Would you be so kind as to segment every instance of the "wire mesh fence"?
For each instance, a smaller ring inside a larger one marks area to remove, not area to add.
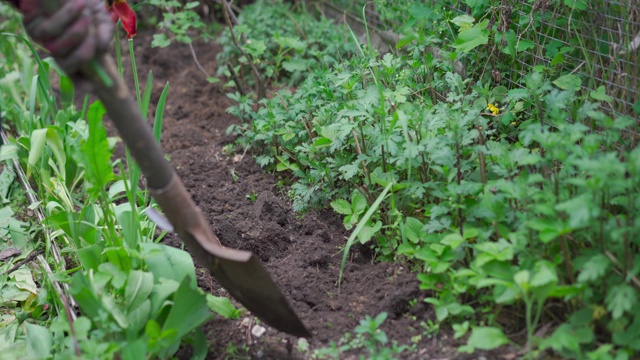
[[[609,105],[611,111],[617,114],[633,114],[632,110],[638,99],[640,80],[640,68],[637,63],[640,52],[640,11],[638,7],[640,0],[535,0],[523,1],[503,0],[495,1],[485,0],[491,5],[484,14],[473,14],[478,18],[491,18],[490,24],[496,24],[514,29],[519,41],[527,44],[519,54],[509,72],[501,76],[512,87],[520,85],[518,81],[535,67],[541,65],[581,76],[583,88],[593,90],[604,85],[607,94],[614,99]],[[320,0],[354,17],[363,18],[363,10],[367,22],[371,27],[383,30],[401,29],[409,3],[383,0],[373,1]],[[470,1],[425,0],[417,3],[434,8],[453,10],[461,14],[472,14],[472,8],[467,5]],[[491,61],[500,61],[501,57],[494,57]],[[476,77],[482,74],[469,74]]]

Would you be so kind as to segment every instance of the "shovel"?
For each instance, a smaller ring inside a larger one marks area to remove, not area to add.
[[[106,54],[95,59],[82,69],[84,75],[92,84],[96,94],[101,100],[110,118],[114,123],[121,137],[127,145],[146,178],[148,189],[179,236],[199,263],[207,268],[218,281],[234,298],[265,323],[280,331],[299,337],[312,337],[309,332],[289,305],[284,296],[256,256],[252,253],[223,247],[209,226],[202,212],[194,203],[180,179],[166,159],[164,152],[156,140],[122,79],[117,71],[112,57]],[[56,9],[62,0],[46,0],[45,6]]]

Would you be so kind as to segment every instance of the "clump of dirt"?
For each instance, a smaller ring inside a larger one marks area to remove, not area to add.
[[[149,70],[154,72],[152,104],[156,103],[165,83],[169,81],[170,87],[164,119],[162,144],[195,201],[202,209],[225,246],[252,251],[260,258],[305,324],[313,335],[309,342],[311,350],[328,346],[330,340],[337,341],[346,333],[353,330],[366,315],[374,316],[385,311],[390,315],[381,328],[399,344],[415,345],[415,352],[407,353],[403,359],[465,358],[455,352],[460,343],[453,339],[449,330],[441,329],[437,334],[427,334],[421,323],[436,319],[433,310],[423,300],[427,294],[420,290],[416,276],[398,264],[376,263],[371,258],[371,253],[367,247],[354,248],[347,263],[341,288],[336,285],[342,257],[342,249],[349,234],[344,228],[341,218],[330,210],[311,211],[301,216],[293,212],[285,189],[279,187],[276,176],[262,171],[249,154],[228,154],[223,151],[224,146],[233,142],[234,138],[226,135],[227,126],[240,122],[225,111],[231,104],[221,85],[207,82],[206,77],[196,66],[189,47],[177,44],[164,49],[150,48],[152,34],[143,32],[135,39],[138,70],[144,80]],[[310,355],[296,350],[297,339],[270,328],[261,338],[251,337],[241,321],[215,318],[203,327],[211,348],[208,359],[225,359],[227,346],[253,358],[272,359],[304,359]],[[216,69],[215,57],[220,48],[217,44],[197,41],[193,47],[205,71],[212,75]],[[227,294],[207,271],[198,269],[199,286],[217,295]],[[177,246],[182,245],[175,236],[168,236],[164,242]],[[187,348],[179,357],[189,358]]]

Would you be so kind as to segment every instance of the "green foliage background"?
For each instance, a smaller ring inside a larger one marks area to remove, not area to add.
[[[345,39],[359,50],[327,66],[311,67],[294,91],[283,89],[270,99],[261,99],[257,107],[250,96],[230,95],[239,104],[228,111],[245,119],[241,142],[259,150],[256,161],[267,168],[282,172],[291,185],[290,195],[297,210],[329,205],[344,216],[347,229],[365,221],[358,229],[358,240],[373,247],[381,260],[406,262],[416,273],[440,321],[453,323],[457,338],[471,332],[463,351],[494,348],[512,342],[506,335],[525,328],[530,357],[550,348],[562,356],[595,359],[629,359],[640,350],[640,263],[638,229],[640,151],[637,147],[638,113],[629,107],[620,106],[607,85],[565,69],[563,54],[584,52],[585,43],[569,44],[570,49],[548,47],[542,55],[547,62],[526,65],[537,39],[522,37],[519,26],[526,17],[539,27],[554,8],[580,17],[584,2],[555,1],[542,8],[538,2],[527,2],[532,11],[525,16],[514,12],[505,22],[504,1],[459,1],[438,1],[435,7],[423,2],[374,2],[379,21],[398,24],[401,36],[397,46],[381,53],[367,43],[358,45],[356,33]],[[277,63],[277,32],[288,31],[290,37],[303,37],[283,14],[266,18],[244,17],[247,29],[270,29],[247,34],[246,44],[254,44],[254,37],[264,42],[261,65]],[[280,1],[259,1],[245,13],[273,11],[286,8]],[[556,324],[548,335],[536,336],[534,331],[547,322]],[[266,72],[275,84],[284,84],[291,80]],[[389,184],[391,193],[378,205],[375,201]],[[334,25],[336,33],[352,32],[348,26]],[[363,215],[375,205],[376,214],[363,220]],[[507,323],[499,319],[505,311],[512,319]],[[461,63],[465,68],[466,78],[455,68]],[[489,111],[489,104],[499,107],[497,115]],[[524,74],[513,73],[514,66]]]

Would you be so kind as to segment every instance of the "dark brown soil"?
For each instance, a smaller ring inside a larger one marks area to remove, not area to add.
[[[143,80],[150,70],[154,74],[153,108],[166,82],[171,83],[164,119],[162,144],[195,201],[202,209],[225,246],[253,251],[262,261],[291,304],[313,335],[309,342],[311,350],[328,346],[331,340],[336,342],[347,332],[353,332],[354,327],[367,315],[374,317],[383,311],[390,315],[381,328],[398,344],[413,345],[412,338],[418,339],[414,351],[402,354],[402,359],[443,359],[466,358],[455,351],[461,342],[453,339],[449,329],[441,329],[435,334],[426,334],[420,323],[435,319],[431,306],[422,301],[427,294],[419,290],[416,276],[397,264],[374,262],[368,249],[354,248],[347,264],[341,290],[336,287],[343,247],[349,234],[344,228],[341,218],[330,210],[311,211],[303,215],[294,213],[287,197],[287,189],[279,185],[277,176],[264,172],[254,161],[250,150],[244,157],[242,148],[230,153],[223,151],[224,145],[233,144],[234,138],[224,134],[228,126],[239,121],[225,112],[232,103],[226,96],[221,84],[210,84],[201,70],[197,68],[188,46],[176,44],[164,49],[150,48],[151,34],[142,32],[135,40],[138,69]],[[247,337],[248,331],[240,325],[243,319],[229,320],[218,317],[205,325],[203,330],[210,342],[209,359],[239,358],[290,359],[310,358],[310,352],[303,353],[297,350],[297,339],[270,328],[261,338]],[[200,63],[209,74],[216,72],[215,55],[221,48],[214,43],[195,42],[194,47]],[[224,296],[225,292],[205,270],[199,269],[199,284],[205,291]],[[165,241],[171,245],[180,246],[179,240],[174,235]],[[182,349],[179,358],[189,358],[190,349]],[[232,356],[227,346],[238,349],[238,357]]]

